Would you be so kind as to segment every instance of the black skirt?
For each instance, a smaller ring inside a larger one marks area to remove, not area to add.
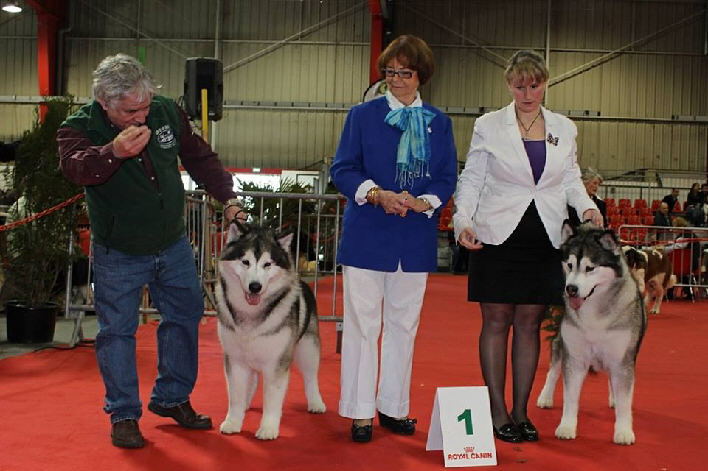
[[[495,303],[553,305],[562,303],[562,295],[564,287],[564,275],[562,269],[560,251],[552,246],[544,226],[532,201],[514,231],[507,240],[500,245],[484,244],[482,249],[470,251],[469,262],[468,301]]]

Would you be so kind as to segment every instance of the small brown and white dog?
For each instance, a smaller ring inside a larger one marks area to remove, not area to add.
[[[639,289],[644,297],[645,306],[648,312],[652,314],[659,314],[662,300],[667,291],[675,285],[676,279],[673,270],[671,259],[664,251],[662,247],[647,248],[641,250],[628,246],[624,246],[623,251],[628,263],[631,273],[637,281]],[[653,306],[649,310],[649,304],[653,299]]]

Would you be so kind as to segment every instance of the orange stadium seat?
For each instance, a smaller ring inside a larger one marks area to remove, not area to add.
[[[646,200],[642,199],[635,199],[634,203],[634,207],[639,209],[640,208],[644,208],[648,207]]]
[[[631,207],[631,203],[630,199],[626,198],[623,198],[619,199],[619,204],[618,204],[620,208],[625,207]]]
[[[658,210],[661,204],[661,200],[656,199],[652,201],[651,208],[652,212],[654,212]]]

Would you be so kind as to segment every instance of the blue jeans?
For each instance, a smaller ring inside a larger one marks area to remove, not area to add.
[[[99,331],[96,338],[96,355],[106,391],[104,411],[111,414],[111,423],[126,419],[138,419],[142,413],[142,405],[139,396],[136,363],[136,333],[139,317],[139,306],[144,284],[148,285],[152,303],[162,316],[157,331],[158,361],[158,374],[150,399],[165,407],[171,407],[187,401],[196,381],[198,364],[198,325],[204,310],[202,293],[198,279],[192,251],[186,237],[182,238],[156,255],[134,256],[94,243],[94,270],[95,304],[98,319]]]

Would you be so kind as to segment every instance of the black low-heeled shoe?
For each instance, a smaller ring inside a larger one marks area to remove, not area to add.
[[[538,432],[535,426],[529,421],[524,421],[517,424],[519,430],[524,441],[538,441],[539,437]]]
[[[417,419],[412,419],[408,418],[400,419],[393,418],[384,414],[379,411],[378,416],[380,425],[390,430],[394,433],[402,435],[412,435],[415,431],[415,424],[417,423]]]
[[[493,433],[496,438],[506,442],[515,443],[520,443],[523,439],[521,432],[517,426],[512,423],[507,423],[498,428],[493,426]]]
[[[356,442],[363,443],[371,441],[372,437],[372,424],[360,426],[352,423],[351,432],[351,437],[352,441]]]

